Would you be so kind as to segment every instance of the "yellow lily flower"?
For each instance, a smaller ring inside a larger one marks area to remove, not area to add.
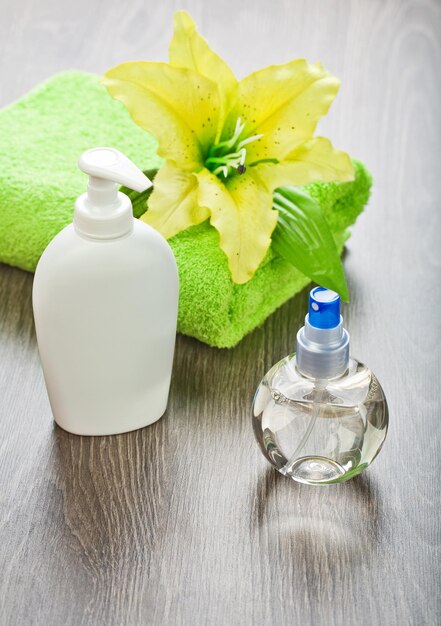
[[[148,210],[141,218],[168,238],[185,229],[209,219],[219,234],[221,248],[226,254],[233,281],[242,284],[252,278],[271,244],[271,236],[279,216],[272,206],[272,191],[282,185],[302,185],[315,180],[330,181],[350,181],[354,176],[352,162],[347,154],[334,148],[328,139],[313,136],[318,120],[326,114],[339,88],[339,82],[319,63],[311,65],[302,59],[260,70],[239,81],[225,62],[211,50],[204,38],[200,36],[191,17],[185,11],[177,11],[174,21],[174,35],[169,48],[170,63],[130,62],[117,66],[106,73],[102,81],[112,96],[125,104],[135,122],[155,136],[158,142],[158,154],[166,160],[155,177],[153,194],[149,197]]]

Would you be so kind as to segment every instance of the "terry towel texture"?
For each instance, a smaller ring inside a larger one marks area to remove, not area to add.
[[[78,157],[84,150],[96,146],[112,146],[122,151],[142,169],[153,169],[160,166],[161,161],[156,155],[156,141],[132,122],[123,104],[112,99],[100,85],[96,76],[80,72],[67,72],[54,77],[0,112],[0,261],[33,272],[39,258],[47,244],[63,227],[71,222],[74,200],[85,191],[87,179],[77,168]],[[232,347],[283,303],[311,281],[290,265],[270,252],[252,280],[243,285],[236,285],[231,280],[225,256],[218,246],[218,234],[207,222],[178,234],[169,241],[177,260],[180,278],[180,296],[178,330],[216,347]],[[354,161],[357,179],[350,183],[315,183],[307,186],[308,192],[318,200],[339,245],[343,246],[347,227],[352,224],[368,200],[371,183],[370,175],[361,163]]]

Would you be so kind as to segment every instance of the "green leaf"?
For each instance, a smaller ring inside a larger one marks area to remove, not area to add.
[[[277,210],[279,215],[277,224],[272,236],[272,247],[275,252],[298,269],[309,278],[322,286],[337,292],[344,301],[348,301],[348,290],[341,260],[330,228],[317,202],[306,193],[297,187],[287,186],[278,188],[273,195],[273,208]]]
[[[151,187],[145,191],[141,192],[134,191],[125,186],[121,186],[120,191],[125,194],[131,199],[133,208],[133,214],[135,218],[139,218],[142,215],[147,211],[147,202],[150,195],[152,193],[153,187]],[[152,182],[158,170],[154,169],[155,170],[145,170],[144,173]]]

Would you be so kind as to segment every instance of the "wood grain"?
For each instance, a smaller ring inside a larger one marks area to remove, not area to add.
[[[250,403],[256,385],[268,367],[293,349],[295,333],[305,312],[306,292],[291,300],[233,351],[215,350],[183,336],[178,337],[169,409],[164,419],[149,428],[125,435],[90,439],[69,435],[53,425],[39,364],[31,310],[32,275],[4,266],[0,267],[0,621],[3,625],[116,624],[269,625],[440,624],[440,454],[440,240],[439,179],[441,163],[441,4],[435,0],[295,0],[206,2],[189,0],[178,5],[189,8],[211,43],[241,75],[260,66],[300,56],[322,61],[343,80],[341,93],[321,132],[369,164],[376,182],[369,210],[359,219],[345,259],[352,299],[344,312],[356,356],[370,364],[383,384],[390,403],[391,427],[383,452],[365,474],[341,486],[318,488],[296,485],[267,466],[254,441],[250,421]],[[0,31],[0,104],[6,104],[54,72],[73,67],[98,72],[129,58],[164,59],[176,2],[78,0],[74,4],[49,0],[2,0]]]

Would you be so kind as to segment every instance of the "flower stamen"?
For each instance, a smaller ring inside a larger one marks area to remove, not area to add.
[[[235,144],[239,139],[246,125],[241,123],[241,119],[240,116],[237,120],[234,132],[232,137],[228,140],[219,143],[212,146],[211,150],[216,151],[220,149],[222,150],[224,149],[227,151],[233,148]]]
[[[263,135],[255,135],[241,139],[241,136],[245,128],[246,124],[242,122],[240,116],[236,122],[235,128],[231,138],[210,146],[207,159],[205,161],[205,165],[214,175],[218,176],[222,175],[225,178],[235,173],[242,174],[246,171],[245,161],[247,156],[246,145],[261,138]]]
[[[238,146],[239,149],[246,145],[263,137],[263,134],[259,134],[246,138],[239,143]]]

